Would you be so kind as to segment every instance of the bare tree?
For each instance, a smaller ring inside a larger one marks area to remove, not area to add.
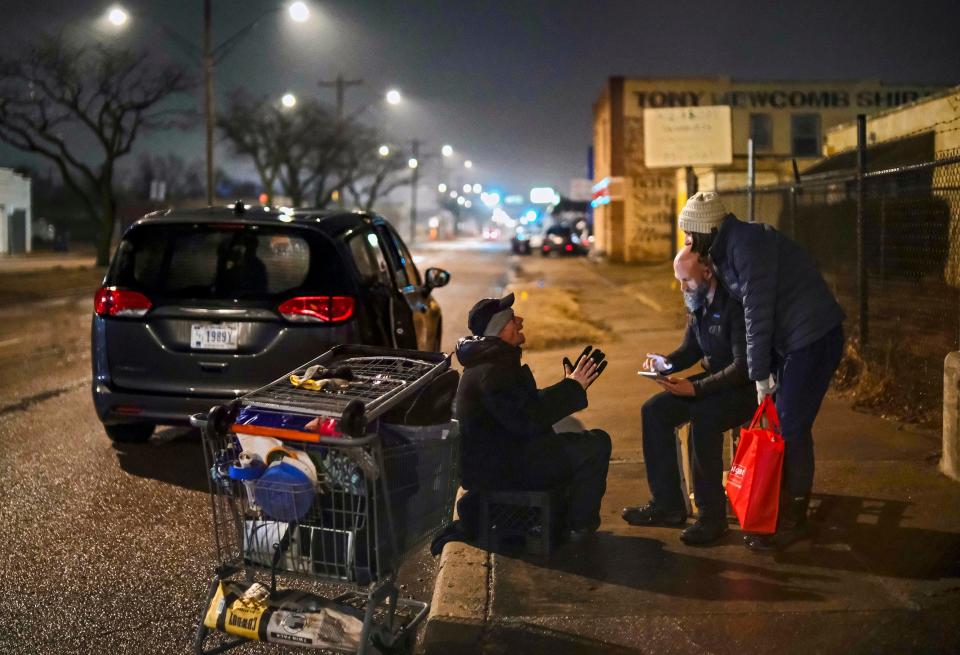
[[[251,159],[258,174],[264,192],[268,196],[267,204],[271,204],[281,166],[279,136],[282,131],[283,115],[271,108],[266,97],[254,98],[241,88],[232,93],[224,110],[220,111],[218,117],[218,125],[224,137],[230,144],[234,154]]]
[[[352,150],[353,160],[352,172],[347,182],[347,187],[354,202],[358,207],[366,211],[371,211],[378,200],[395,189],[412,183],[406,155],[393,149],[386,157],[376,153],[377,141],[372,133],[365,138],[359,139]]]
[[[315,99],[303,98],[292,108],[283,108],[268,97],[256,98],[241,90],[233,93],[219,119],[220,130],[236,155],[248,158],[253,162],[264,190],[270,199],[278,187],[296,207],[308,200],[316,208],[328,207],[334,200],[337,189],[347,190],[358,206],[369,210],[378,199],[397,187],[409,183],[409,176],[400,174],[407,170],[405,158],[397,153],[382,158],[377,155],[378,138],[373,130],[355,121],[338,125],[331,110]]]
[[[165,196],[170,199],[200,198],[204,195],[203,170],[203,163],[199,158],[188,162],[177,154],[155,155],[143,153],[138,159],[128,184],[128,193],[138,200],[144,200],[150,196],[152,182],[162,182],[165,186]]]
[[[16,58],[0,58],[0,139],[16,148],[41,155],[54,163],[66,185],[80,197],[87,213],[98,224],[97,263],[107,264],[116,216],[115,166],[117,160],[130,152],[137,137],[143,130],[172,125],[178,111],[160,108],[168,98],[189,88],[189,82],[183,70],[175,66],[154,66],[144,53],[113,49],[102,45],[82,46],[70,44],[62,37],[47,36]]]
[[[252,160],[265,192],[271,200],[277,187],[289,198],[294,206],[300,206],[309,198],[320,207],[329,203],[332,192],[339,185],[345,170],[345,153],[348,149],[351,136],[337,129],[335,119],[331,111],[315,99],[303,98],[292,108],[280,107],[268,97],[253,98],[246,92],[241,90],[233,93],[218,121],[222,134],[230,144],[235,154]]]

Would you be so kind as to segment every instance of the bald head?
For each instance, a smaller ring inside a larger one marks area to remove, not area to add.
[[[700,256],[693,252],[691,245],[685,245],[677,254],[674,260],[674,269],[679,280],[680,274],[682,272],[687,276],[697,270],[704,267]]]

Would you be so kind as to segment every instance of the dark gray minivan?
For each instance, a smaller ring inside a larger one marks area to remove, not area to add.
[[[355,212],[282,212],[239,204],[232,207],[155,213],[133,223],[124,234],[95,299],[92,326],[92,387],[95,409],[110,438],[117,441],[146,441],[157,424],[186,424],[190,415],[230,400],[270,382],[338,344],[362,344],[436,351],[441,347],[442,313],[430,291],[449,282],[449,272],[431,267],[422,278],[406,246],[389,223],[375,214]]]

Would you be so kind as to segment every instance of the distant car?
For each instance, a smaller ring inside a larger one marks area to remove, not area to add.
[[[522,225],[516,228],[514,235],[511,240],[511,250],[516,254],[520,254],[529,255],[534,250],[538,249],[542,243],[543,239],[543,232],[538,226]]]
[[[492,226],[485,226],[483,229],[483,238],[486,240],[498,240],[501,235],[500,229],[496,227]]]
[[[447,284],[451,275],[442,269],[429,268],[423,280],[406,246],[389,223],[375,214],[299,212],[288,214],[240,205],[238,209],[217,208],[159,213],[139,219],[125,232],[95,299],[92,323],[92,390],[95,409],[109,437],[116,441],[146,441],[157,424],[185,424],[192,413],[200,412],[262,386],[338,344],[363,344],[425,350],[440,350],[443,315],[430,290]]]
[[[540,249],[542,256],[548,256],[552,253],[557,253],[563,255],[586,255],[589,249],[577,233],[568,226],[560,225],[555,225],[546,230]]]

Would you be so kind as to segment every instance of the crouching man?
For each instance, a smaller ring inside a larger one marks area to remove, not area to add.
[[[688,421],[691,425],[691,445],[690,452],[695,498],[700,514],[696,522],[681,533],[680,537],[687,545],[706,545],[718,540],[727,532],[725,495],[722,483],[722,460],[723,432],[750,419],[757,407],[754,386],[747,374],[745,325],[742,307],[719,285],[709,264],[687,246],[675,258],[674,267],[689,313],[687,329],[681,346],[668,356],[650,354],[643,367],[665,375],[654,380],[665,390],[646,401],[642,409],[642,440],[648,483],[653,499],[643,507],[625,507],[621,516],[631,525],[683,525],[687,517],[680,484],[674,429]],[[671,376],[692,366],[700,360],[705,371],[685,379]]]
[[[597,363],[585,356],[574,367],[564,366],[564,380],[539,390],[531,370],[521,363],[524,320],[513,311],[514,294],[498,299],[490,298],[479,301],[469,312],[468,326],[473,336],[460,339],[455,352],[464,369],[458,390],[455,413],[460,423],[461,441],[460,469],[463,488],[467,491],[458,504],[459,517],[468,528],[476,526],[478,517],[476,492],[484,490],[547,490],[563,486],[569,488],[570,498],[567,527],[572,538],[579,539],[595,531],[600,525],[599,507],[605,491],[611,448],[610,436],[602,430],[556,433],[552,426],[564,417],[587,407],[587,390],[598,376]]]

